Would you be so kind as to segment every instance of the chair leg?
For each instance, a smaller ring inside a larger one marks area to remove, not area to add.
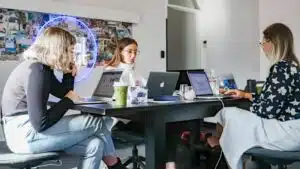
[[[139,169],[145,169],[146,167],[146,166],[143,162],[139,162]]]
[[[131,157],[124,162],[123,165],[126,166],[127,166],[132,163],[133,167],[133,168],[138,169],[143,169],[143,168],[145,169],[145,164],[142,162],[145,161],[145,157],[140,156],[135,158]]]
[[[136,161],[139,169],[145,169],[145,165],[144,161],[145,163],[145,158],[141,156],[138,156],[137,159],[137,161]]]
[[[131,157],[126,161],[125,161],[123,165],[126,166],[127,166],[131,163],[133,162],[133,158]]]
[[[135,161],[133,164],[133,169],[138,169],[138,165]]]
[[[278,165],[278,169],[287,169],[287,165]]]
[[[133,164],[133,169],[138,169],[138,152],[137,145],[134,145],[133,148],[132,152]]]
[[[134,145],[132,151],[132,156],[127,159],[123,164],[125,166],[127,166],[132,163],[132,168],[135,169],[145,169],[145,163],[142,161],[146,161],[145,157],[139,156],[138,153],[137,145]]]
[[[146,161],[145,157],[141,156],[139,156],[139,159],[142,161]]]

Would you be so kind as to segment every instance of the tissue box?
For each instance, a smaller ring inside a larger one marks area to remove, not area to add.
[[[132,104],[138,104],[147,103],[148,97],[148,89],[141,87],[128,87],[127,103]]]

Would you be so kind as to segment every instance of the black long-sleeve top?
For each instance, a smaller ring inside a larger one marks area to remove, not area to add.
[[[62,82],[59,82],[55,76],[53,71],[50,67],[38,62],[28,61],[24,61],[16,67],[10,75],[7,81],[3,91],[2,105],[3,115],[6,116],[13,116],[21,114],[28,113],[30,122],[35,130],[38,132],[41,132],[47,129],[59,121],[64,115],[68,109],[72,108],[74,104],[73,101],[66,97],[64,97],[68,92],[74,88],[74,77],[70,74],[64,74]],[[47,110],[47,104],[50,94],[56,97],[61,98],[61,100],[50,108]]]
[[[252,112],[263,118],[272,119],[276,119],[282,121],[292,120],[296,119],[300,119],[300,69],[295,62],[290,63],[290,62],[282,60],[273,65],[270,69],[270,72],[263,87],[262,91],[260,95],[254,95],[252,106],[250,108],[251,112]]]

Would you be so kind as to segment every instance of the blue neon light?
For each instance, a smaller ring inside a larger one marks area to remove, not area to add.
[[[92,55],[92,66],[88,68],[84,68],[83,71],[77,73],[77,75],[75,79],[75,82],[79,82],[84,79],[88,77],[93,69],[96,63],[97,57],[98,47],[95,36],[94,35],[90,28],[83,22],[80,20],[74,17],[66,16],[61,16],[48,20],[39,30],[37,36],[39,36],[44,30],[46,28],[49,26],[55,26],[51,24],[55,23],[57,21],[62,20],[74,22],[79,23],[79,25],[83,26],[84,28],[88,33],[88,39],[89,37],[92,41],[93,47],[92,51],[90,51]],[[88,66],[89,64],[91,60],[89,60],[88,62]]]

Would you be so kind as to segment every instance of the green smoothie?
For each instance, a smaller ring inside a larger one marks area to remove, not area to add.
[[[115,101],[116,105],[120,106],[123,106],[127,105],[127,94],[128,86],[115,86],[114,88],[114,92],[116,103]]]
[[[263,88],[263,84],[257,84],[256,86],[256,90],[257,94],[260,94],[261,93]]]

